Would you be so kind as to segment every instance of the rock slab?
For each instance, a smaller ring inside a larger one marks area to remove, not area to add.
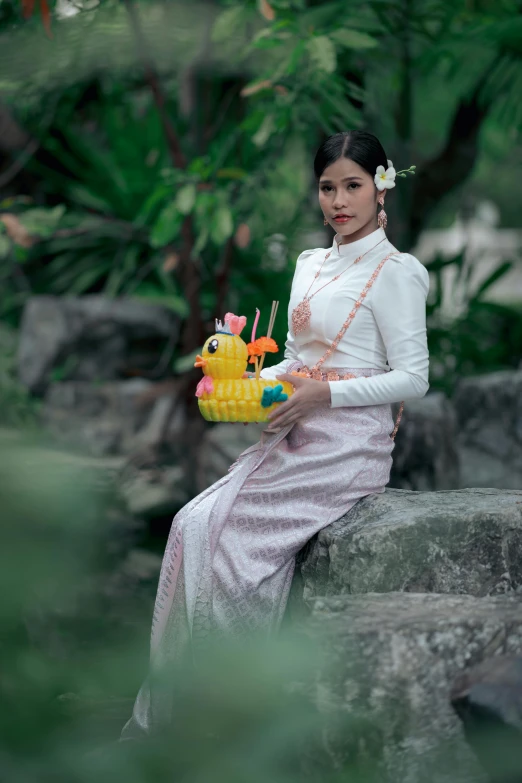
[[[310,616],[299,625],[298,635],[303,637],[303,644],[317,644],[319,648],[319,668],[315,682],[291,684],[307,693],[322,715],[324,725],[319,756],[316,747],[304,761],[310,772],[317,768],[337,768],[363,754],[373,760],[373,772],[381,783],[477,783],[484,780],[482,769],[465,740],[463,730],[450,702],[451,686],[457,674],[467,667],[499,654],[518,655],[522,650],[522,597],[514,595],[483,598],[461,595],[387,593],[310,599]]]
[[[176,345],[181,319],[167,309],[129,298],[112,299],[99,295],[57,297],[43,295],[30,298],[23,312],[17,358],[19,381],[34,394],[42,395],[57,372],[61,379],[97,382],[125,378],[127,373],[154,373],[161,362],[162,352],[168,344]]]
[[[522,489],[522,369],[517,371],[503,371],[467,378],[461,380],[452,399],[458,423],[458,446],[461,464],[461,487],[492,487],[514,489]]]
[[[457,421],[453,406],[447,397],[441,392],[431,392],[421,399],[407,401],[396,438],[389,486],[393,488],[427,491],[451,489],[460,488],[460,467],[459,454],[456,447],[457,439]]]
[[[300,553],[297,562],[299,572],[292,592],[300,591],[304,599],[320,596],[397,591],[424,593],[449,593],[482,596],[522,590],[522,490],[468,489],[422,493],[388,488],[384,493],[365,497],[346,515],[319,532]]]
[[[112,381],[96,384],[83,381],[63,381],[50,384],[44,396],[41,408],[41,421],[46,429],[61,446],[82,450],[94,456],[103,456],[109,454],[131,454],[137,449],[153,446],[160,441],[162,434],[175,444],[182,426],[182,415],[179,408],[174,416],[170,416],[174,393],[172,384],[162,383],[155,384],[143,378],[133,378],[128,380]]]

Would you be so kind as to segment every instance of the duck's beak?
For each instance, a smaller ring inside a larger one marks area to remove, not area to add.
[[[209,361],[198,354],[196,357],[196,360],[194,364],[194,367],[205,367]]]

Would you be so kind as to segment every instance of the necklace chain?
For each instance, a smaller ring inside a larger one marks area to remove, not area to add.
[[[309,303],[314,296],[325,287],[338,279],[350,268],[360,262],[363,257],[373,250],[387,238],[384,238],[371,248],[355,259],[355,261],[314,292],[311,296],[308,296],[310,290],[315,281],[319,276],[323,266],[327,259],[331,254],[332,250],[328,251],[324,258],[320,268],[314,276],[306,293],[302,301],[294,309],[292,313],[292,323],[294,334],[298,334],[309,326],[311,315],[311,311]]]

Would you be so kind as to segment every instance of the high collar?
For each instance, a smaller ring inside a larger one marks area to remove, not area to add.
[[[377,230],[354,242],[343,244],[339,244],[343,238],[340,234],[336,234],[332,244],[332,251],[331,255],[348,259],[357,257],[369,251],[381,241],[386,239],[386,234],[383,228],[378,228]],[[385,244],[383,241],[379,248]]]

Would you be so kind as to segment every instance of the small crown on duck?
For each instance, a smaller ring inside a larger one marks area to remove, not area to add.
[[[229,322],[226,321],[224,325],[223,325],[221,321],[216,318],[215,321],[215,332],[218,333],[222,333],[226,334],[233,335],[233,333],[230,328]]]

